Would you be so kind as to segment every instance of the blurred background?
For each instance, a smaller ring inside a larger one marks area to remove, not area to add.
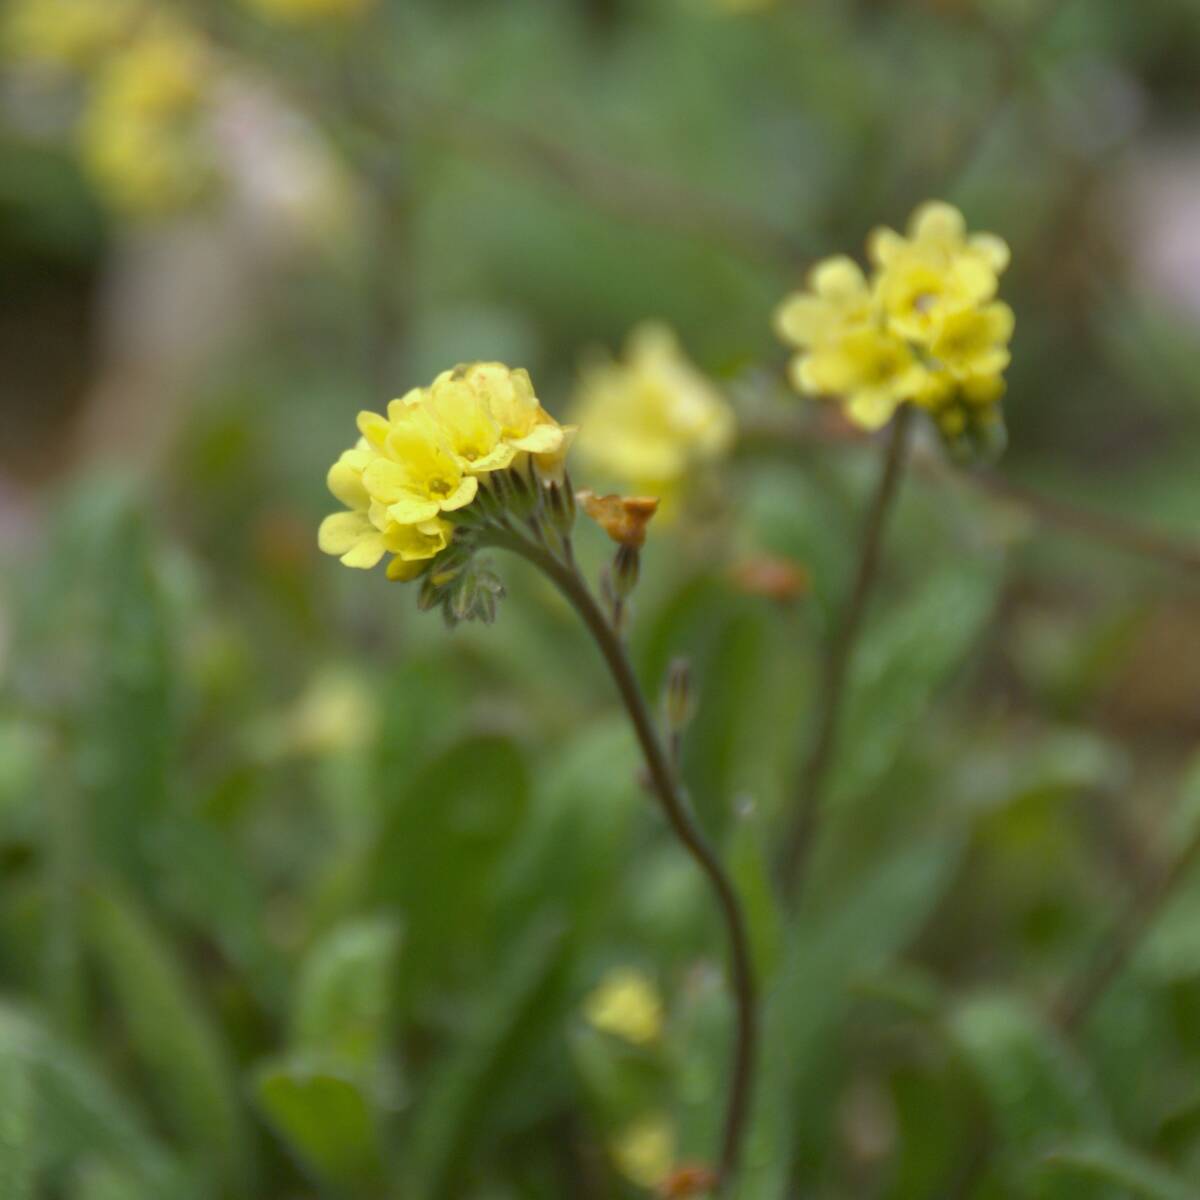
[[[598,387],[638,389],[627,338],[648,320],[674,329],[683,382],[732,414],[734,443],[649,481],[670,500],[646,553],[631,637],[636,664],[653,693],[675,654],[691,656],[698,701],[683,756],[696,807],[739,879],[765,984],[766,1049],[742,1197],[1182,1197],[1200,1195],[1200,881],[1186,875],[1200,825],[1200,548],[1200,9],[1192,0],[3,0],[0,101],[0,1198],[637,1197],[712,1154],[731,1022],[711,899],[640,788],[636,751],[595,653],[557,596],[517,563],[500,563],[510,593],[495,627],[442,630],[405,589],[317,554],[326,468],[355,436],[354,417],[465,359],[528,366],[545,406],[565,421]],[[824,642],[847,589],[878,452],[823,406],[789,395],[771,313],[820,255],[861,252],[867,232],[936,196],[1013,246],[1001,293],[1017,312],[1004,457],[986,473],[952,463],[923,430],[859,649],[812,876],[797,914],[776,899],[771,858],[793,809]],[[585,444],[575,479],[599,490],[647,485]],[[608,551],[585,529],[580,553],[593,570]]]

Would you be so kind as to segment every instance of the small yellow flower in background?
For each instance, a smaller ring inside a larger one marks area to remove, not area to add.
[[[13,0],[3,20],[2,37],[4,49],[19,61],[67,70],[83,70],[119,44],[130,32],[144,7],[140,0]]]
[[[676,1136],[674,1124],[666,1113],[652,1113],[641,1118],[621,1132],[612,1142],[611,1151],[614,1163],[621,1174],[637,1185],[649,1190],[658,1188],[670,1175],[676,1152]]]
[[[1014,325],[1012,309],[995,298],[999,277],[1009,264],[1009,248],[993,234],[969,233],[963,215],[951,205],[932,201],[915,210],[905,236],[884,227],[871,233],[867,251],[873,270],[869,279],[849,257],[838,256],[824,260],[810,273],[808,290],[788,297],[775,313],[776,332],[798,350],[788,370],[794,386],[805,394],[838,396],[850,421],[873,430],[887,423],[899,405],[908,401],[931,412],[947,441],[960,446],[972,439],[997,445],[996,430],[1003,430],[999,407]]]
[[[918,394],[925,385],[927,371],[905,341],[886,330],[873,325],[846,330],[840,336],[818,344],[794,365],[791,376],[801,389],[812,394],[835,394],[844,396],[847,415],[862,428],[875,429],[887,423],[900,403]]]
[[[214,168],[202,125],[206,116],[206,90],[213,71],[213,52],[202,35],[169,20],[142,27],[129,42],[106,58],[99,68],[82,117],[80,133],[83,162],[102,192],[116,208],[137,215],[150,215],[173,210],[198,198],[211,181]]]
[[[587,1021],[596,1029],[636,1045],[650,1044],[661,1036],[664,1016],[661,998],[652,981],[643,973],[633,968],[623,967],[609,971],[584,1001],[584,1013]]]
[[[351,19],[359,17],[375,6],[376,0],[243,0],[245,5],[265,18],[285,23],[319,22],[332,19]]]
[[[736,432],[733,411],[725,397],[683,354],[673,333],[663,326],[649,324],[638,327],[629,338],[622,361],[596,362],[583,370],[573,412],[579,425],[578,452],[593,470],[637,491],[667,497],[677,492],[695,468],[717,460],[731,449]]]
[[[427,572],[433,560],[451,547],[454,525],[470,522],[469,510],[481,502],[502,507],[506,503],[493,488],[489,479],[514,476],[516,487],[532,488],[532,476],[540,474],[539,457],[561,476],[570,435],[540,405],[527,372],[492,363],[476,363],[443,372],[427,387],[413,389],[389,403],[386,415],[363,411],[357,418],[361,439],[330,468],[326,484],[346,510],[326,517],[318,532],[318,547],[351,567],[370,570],[389,554],[388,578],[404,582]],[[444,577],[452,580],[460,565]]]
[[[289,714],[286,724],[286,744],[292,752],[319,756],[355,750],[370,744],[376,730],[380,714],[374,695],[360,675],[343,668],[326,668],[314,676]]]

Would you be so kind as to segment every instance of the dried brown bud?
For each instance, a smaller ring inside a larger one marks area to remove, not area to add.
[[[577,498],[587,514],[601,526],[612,540],[625,547],[640,548],[645,542],[647,525],[658,509],[659,501],[657,497],[624,497],[613,494],[598,496],[587,488],[577,492]]]

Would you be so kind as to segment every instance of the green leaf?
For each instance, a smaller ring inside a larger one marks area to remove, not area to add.
[[[33,1200],[36,1164],[34,1142],[35,1100],[32,1075],[28,1062],[0,1047],[0,1200]]]
[[[93,956],[112,993],[130,1042],[156,1087],[179,1137],[190,1149],[197,1162],[206,1164],[229,1186],[241,1189],[247,1184],[247,1149],[243,1140],[242,1116],[225,1048],[165,941],[135,904],[114,886],[98,886],[88,895],[88,928]]]
[[[944,570],[928,579],[916,594],[891,612],[870,616],[855,654],[848,684],[846,705],[829,792],[829,802],[834,805],[870,791],[883,778],[913,730],[923,719],[936,693],[973,647],[994,607],[1000,573],[977,561]]]
[[[877,867],[831,911],[815,904],[798,916],[787,938],[779,970],[765,999],[758,1085],[739,1200],[778,1200],[785,1195],[796,1155],[806,1176],[827,1146],[825,1134],[830,1115],[829,1099],[844,1061],[839,1040],[851,1012],[851,991],[857,979],[876,973],[917,934],[951,879],[962,854],[962,837],[949,833],[926,833],[921,840],[896,852]],[[786,1052],[772,1053],[772,1047],[786,1047]]]
[[[975,1079],[994,1116],[999,1133],[1007,1144],[1024,1149],[1034,1148],[1056,1133],[1102,1127],[1108,1122],[1085,1068],[1049,1025],[1020,1000],[997,994],[985,994],[964,1000],[950,1015],[948,1027],[951,1040]]]
[[[254,1094],[269,1123],[307,1169],[333,1184],[377,1194],[385,1177],[377,1116],[370,1098],[359,1082],[337,1066],[309,1056],[296,1056],[261,1066],[254,1076]]]
[[[729,868],[744,909],[755,963],[759,978],[765,980],[773,973],[778,960],[783,934],[783,916],[776,898],[767,850],[767,835],[759,812],[751,806],[737,813],[728,852]]]
[[[1122,1188],[1122,1194],[1153,1200],[1194,1200],[1200,1190],[1196,1184],[1115,1140],[1094,1137],[1080,1139],[1057,1146],[1046,1154],[1043,1161],[1046,1170],[1069,1179],[1076,1179],[1082,1187],[1089,1179]]]
[[[240,976],[264,1007],[272,1010],[280,1004],[287,984],[284,958],[265,934],[265,901],[260,893],[261,885],[235,848],[217,829],[198,818],[175,812],[163,821],[149,841],[171,906],[187,922],[210,938],[239,970]]]
[[[91,1156],[118,1161],[144,1185],[149,1195],[161,1197],[195,1197],[195,1192],[176,1162],[148,1133],[142,1120],[77,1051],[54,1035],[33,1017],[6,1005],[0,1005],[0,1068],[7,1073],[15,1066],[29,1073],[36,1102],[36,1124],[37,1164],[48,1171],[59,1171]]]
[[[500,737],[468,737],[456,743],[422,769],[395,781],[403,788],[379,837],[368,871],[368,901],[374,906],[395,908],[404,919],[407,935],[401,1002],[410,1001],[429,985],[470,976],[493,958],[492,935],[499,917],[493,900],[499,866],[514,844],[529,807],[530,784],[525,759],[512,742]]]
[[[555,981],[565,963],[566,927],[560,919],[545,917],[535,922],[515,944],[509,945],[498,975],[481,997],[479,1008],[450,1052],[439,1060],[429,1080],[422,1087],[409,1143],[406,1180],[413,1195],[429,1198],[460,1195],[459,1177],[478,1146],[491,1109],[503,1109],[505,1084],[539,1043],[556,1032],[546,1008],[553,1003]]]
[[[120,1164],[104,1160],[87,1160],[75,1174],[70,1192],[71,1200],[158,1200],[157,1193],[146,1190],[146,1186]]]
[[[573,939],[581,942],[619,899],[616,883],[627,862],[630,836],[636,816],[648,801],[637,780],[641,757],[627,721],[623,716],[596,722],[539,762],[534,800],[526,827],[506,859],[499,880],[497,905],[503,915],[503,927],[517,930],[549,903],[569,911]]]
[[[153,543],[143,515],[132,510],[117,521],[105,550],[103,567],[97,581],[102,608],[96,634],[99,653],[90,712],[86,719],[87,794],[92,798],[90,818],[98,853],[133,879],[148,880],[141,839],[129,836],[129,830],[150,828],[165,810],[171,791],[171,767],[175,738],[171,630],[165,597],[154,560]]]
[[[364,1069],[376,1064],[384,1050],[395,991],[401,935],[398,923],[389,917],[367,917],[347,922],[324,936],[305,957],[298,981],[291,1039],[298,1049],[313,1051]]]

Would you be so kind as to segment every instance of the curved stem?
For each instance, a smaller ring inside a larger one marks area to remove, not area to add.
[[[815,837],[823,789],[836,748],[847,681],[858,631],[876,577],[883,532],[897,492],[904,462],[912,416],[910,406],[904,405],[895,414],[886,446],[883,467],[865,524],[853,589],[843,611],[824,662],[821,691],[822,705],[815,734],[801,773],[796,813],[785,846],[783,877],[786,890],[794,898],[798,892]]]
[[[637,737],[656,797],[672,830],[709,880],[725,924],[730,946],[730,974],[735,999],[737,1028],[720,1156],[717,1169],[718,1189],[727,1186],[736,1171],[748,1117],[757,1041],[757,1008],[756,985],[746,924],[734,887],[719,859],[701,831],[681,791],[643,693],[618,634],[576,568],[523,537],[504,538],[496,543],[526,558],[549,577],[583,620],[608,666]]]

